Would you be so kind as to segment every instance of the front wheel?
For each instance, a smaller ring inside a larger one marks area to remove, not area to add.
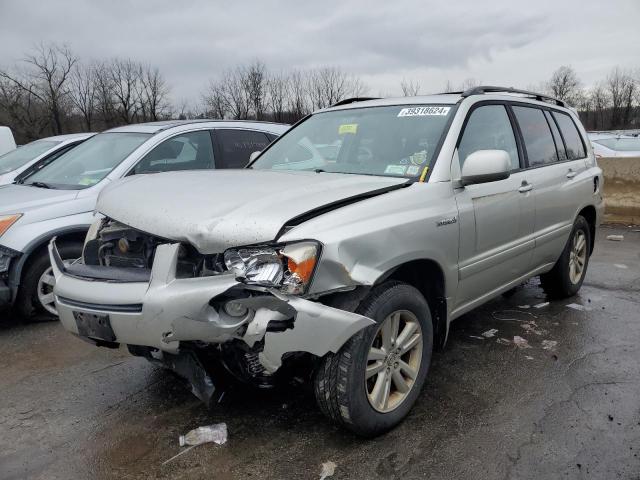
[[[16,300],[16,308],[22,317],[28,319],[36,317],[55,318],[57,314],[55,307],[53,289],[55,282],[47,248],[43,248],[30,259],[25,268]],[[59,245],[59,252],[62,259],[66,261],[75,260],[81,256],[83,245],[77,242],[70,242]]]
[[[588,265],[592,242],[589,225],[584,217],[578,216],[575,222],[570,236],[560,257],[551,271],[540,276],[542,288],[551,298],[566,298],[575,295],[580,289],[585,277]]]
[[[396,426],[407,414],[416,400],[425,381],[430,363],[433,343],[433,329],[429,306],[420,292],[412,286],[395,281],[391,281],[374,288],[359,306],[357,312],[376,321],[376,325],[372,325],[354,335],[336,354],[330,353],[324,357],[315,377],[315,395],[320,408],[328,417],[358,434],[369,437],[381,434]]]

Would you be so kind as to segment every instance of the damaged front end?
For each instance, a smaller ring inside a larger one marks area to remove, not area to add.
[[[298,242],[286,245],[264,245],[231,250],[211,255],[201,255],[193,247],[152,236],[110,220],[103,220],[93,226],[86,243],[83,258],[71,265],[63,264],[53,239],[49,248],[56,284],[54,291],[60,320],[67,330],[99,345],[114,346],[125,343],[132,352],[168,366],[188,380],[197,396],[208,404],[215,390],[207,361],[216,358],[235,363],[230,368],[251,377],[260,378],[274,374],[289,354],[304,352],[320,357],[330,352],[336,352],[357,331],[375,322],[369,318],[304,297],[319,258],[321,247],[317,242]]]

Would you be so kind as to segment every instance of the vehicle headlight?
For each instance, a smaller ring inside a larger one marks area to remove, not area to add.
[[[249,247],[227,250],[224,254],[224,260],[227,267],[232,272],[242,281],[248,284],[280,288],[284,293],[293,294],[301,294],[306,291],[310,283],[319,256],[320,248],[318,243],[310,241],[305,241],[278,246]]]
[[[8,215],[4,216],[0,216],[0,237],[17,221],[21,218],[22,214],[19,213],[17,214]]]
[[[100,229],[103,223],[104,219],[102,217],[97,219],[90,225],[89,229],[85,238],[85,244],[90,241],[96,239]]]

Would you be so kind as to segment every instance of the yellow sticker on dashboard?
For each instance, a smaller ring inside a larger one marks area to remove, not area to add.
[[[357,132],[358,124],[344,124],[339,126],[339,135],[348,134],[356,134]]]

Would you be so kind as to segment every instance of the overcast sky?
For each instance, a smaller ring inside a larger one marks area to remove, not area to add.
[[[22,0],[0,0],[0,66],[8,66],[39,41],[65,43],[84,59],[102,59],[116,56],[133,58],[159,67],[170,84],[173,100],[197,100],[208,81],[226,68],[260,58],[272,70],[335,65],[361,77],[374,95],[400,94],[399,82],[403,78],[420,81],[422,93],[441,91],[448,79],[455,85],[470,77],[486,83],[524,87],[540,84],[561,64],[572,65],[586,86],[604,78],[612,67],[640,68],[640,0],[494,0],[430,2],[423,0],[350,1],[346,0],[298,1],[193,1],[157,0],[153,1],[49,0],[35,3]]]

